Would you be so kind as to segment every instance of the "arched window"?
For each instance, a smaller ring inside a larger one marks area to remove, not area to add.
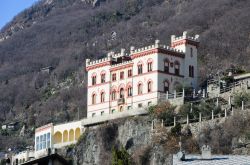
[[[111,93],[111,99],[112,101],[116,99],[116,91],[114,89]]]
[[[151,92],[152,92],[152,82],[150,80],[147,85],[148,87],[148,93]]]
[[[138,65],[138,74],[142,74],[143,72],[143,67],[142,62],[139,62]]]
[[[105,73],[102,73],[101,76],[101,83],[105,83]]]
[[[113,73],[112,76],[112,81],[116,81],[116,73]]]
[[[193,48],[190,48],[190,56],[193,57]]]
[[[175,70],[175,74],[178,75],[180,74],[180,65],[178,61],[175,61],[174,66]]]
[[[142,94],[143,92],[142,88],[142,84],[140,84],[142,83],[138,84],[138,95]]]
[[[164,72],[169,73],[169,66],[170,64],[168,59],[167,58],[164,62]]]
[[[147,65],[148,69],[147,67],[148,71],[148,72],[152,71],[152,64],[153,60],[151,59],[150,58],[147,62]]]
[[[124,88],[121,88],[120,91],[120,98],[124,98]]]
[[[96,83],[96,75],[93,75],[92,78],[92,85],[95,85]]]
[[[122,112],[123,110],[123,106],[120,106],[119,111]]]
[[[105,100],[105,93],[103,92],[101,92],[101,102],[104,102]]]
[[[165,94],[168,90],[169,92],[169,84],[167,80],[165,81],[164,82],[164,92]]]
[[[194,67],[191,65],[189,65],[189,77],[194,77]]]
[[[92,94],[92,104],[96,104],[96,94]]]
[[[123,80],[124,78],[124,71],[121,71],[120,74],[120,80]]]
[[[130,86],[127,88],[128,92],[128,97],[132,96],[132,87]]]
[[[129,69],[128,72],[128,77],[132,77],[132,69]]]

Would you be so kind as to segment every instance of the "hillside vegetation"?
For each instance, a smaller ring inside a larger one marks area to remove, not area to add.
[[[171,34],[181,35],[182,31],[186,30],[191,34],[201,34],[201,40],[199,51],[200,78],[204,78],[207,74],[216,73],[218,69],[222,69],[232,64],[242,66],[249,70],[250,40],[250,1],[246,0],[124,0],[104,0],[100,1],[84,0],[42,0],[20,13],[1,30],[0,37],[0,110],[0,123],[17,120],[22,121],[30,126],[39,126],[51,122],[57,123],[84,117],[86,113],[86,73],[84,67],[85,58],[96,58],[104,56],[109,51],[113,50],[118,51],[123,47],[127,49],[132,45],[138,47],[151,43],[156,39],[160,39],[164,43],[169,44]],[[49,74],[40,73],[40,68],[51,66],[55,69]]]

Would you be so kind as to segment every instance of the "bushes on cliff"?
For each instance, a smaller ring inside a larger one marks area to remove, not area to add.
[[[218,108],[214,103],[208,102],[202,102],[198,104],[193,104],[191,109],[191,105],[190,103],[182,105],[179,113],[181,118],[186,119],[187,115],[189,115],[190,122],[191,121],[198,121],[199,119],[199,113],[203,114],[202,115],[202,117],[211,118],[212,113],[212,109],[214,111],[214,115],[218,114],[221,110],[221,109],[218,105]]]
[[[242,100],[244,103],[244,105],[248,104],[250,101],[250,93],[245,92],[241,92],[239,93],[235,93],[234,96],[234,105],[237,107],[241,107],[242,105]]]
[[[198,141],[200,146],[204,144],[209,144],[211,147],[214,153],[221,154],[228,154],[232,153],[233,147],[233,139],[235,138],[237,139],[248,134],[250,125],[250,116],[246,114],[244,115],[241,114],[236,112],[232,117],[227,119],[223,124],[215,126],[214,127],[208,126],[200,132],[199,136],[198,137]]]
[[[173,123],[175,113],[174,112],[175,106],[173,106],[168,102],[163,102],[159,104],[154,106],[149,107],[149,113],[152,118],[154,118],[162,120],[166,123]]]
[[[113,147],[112,150],[112,165],[130,165],[132,164],[132,160],[130,155],[126,150],[124,147],[121,147],[120,149]]]

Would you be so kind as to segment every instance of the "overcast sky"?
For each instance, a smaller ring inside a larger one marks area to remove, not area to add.
[[[19,13],[23,10],[29,7],[33,4],[39,0],[0,0],[0,29],[7,23],[11,21],[13,17]]]

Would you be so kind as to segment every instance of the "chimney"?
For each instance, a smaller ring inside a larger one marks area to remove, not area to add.
[[[132,54],[134,52],[135,48],[136,47],[132,46],[130,48],[130,53]]]
[[[125,49],[123,47],[121,50],[121,56],[124,56],[125,54]]]
[[[159,46],[160,40],[156,39],[158,40],[155,40],[155,47],[158,48]]]

